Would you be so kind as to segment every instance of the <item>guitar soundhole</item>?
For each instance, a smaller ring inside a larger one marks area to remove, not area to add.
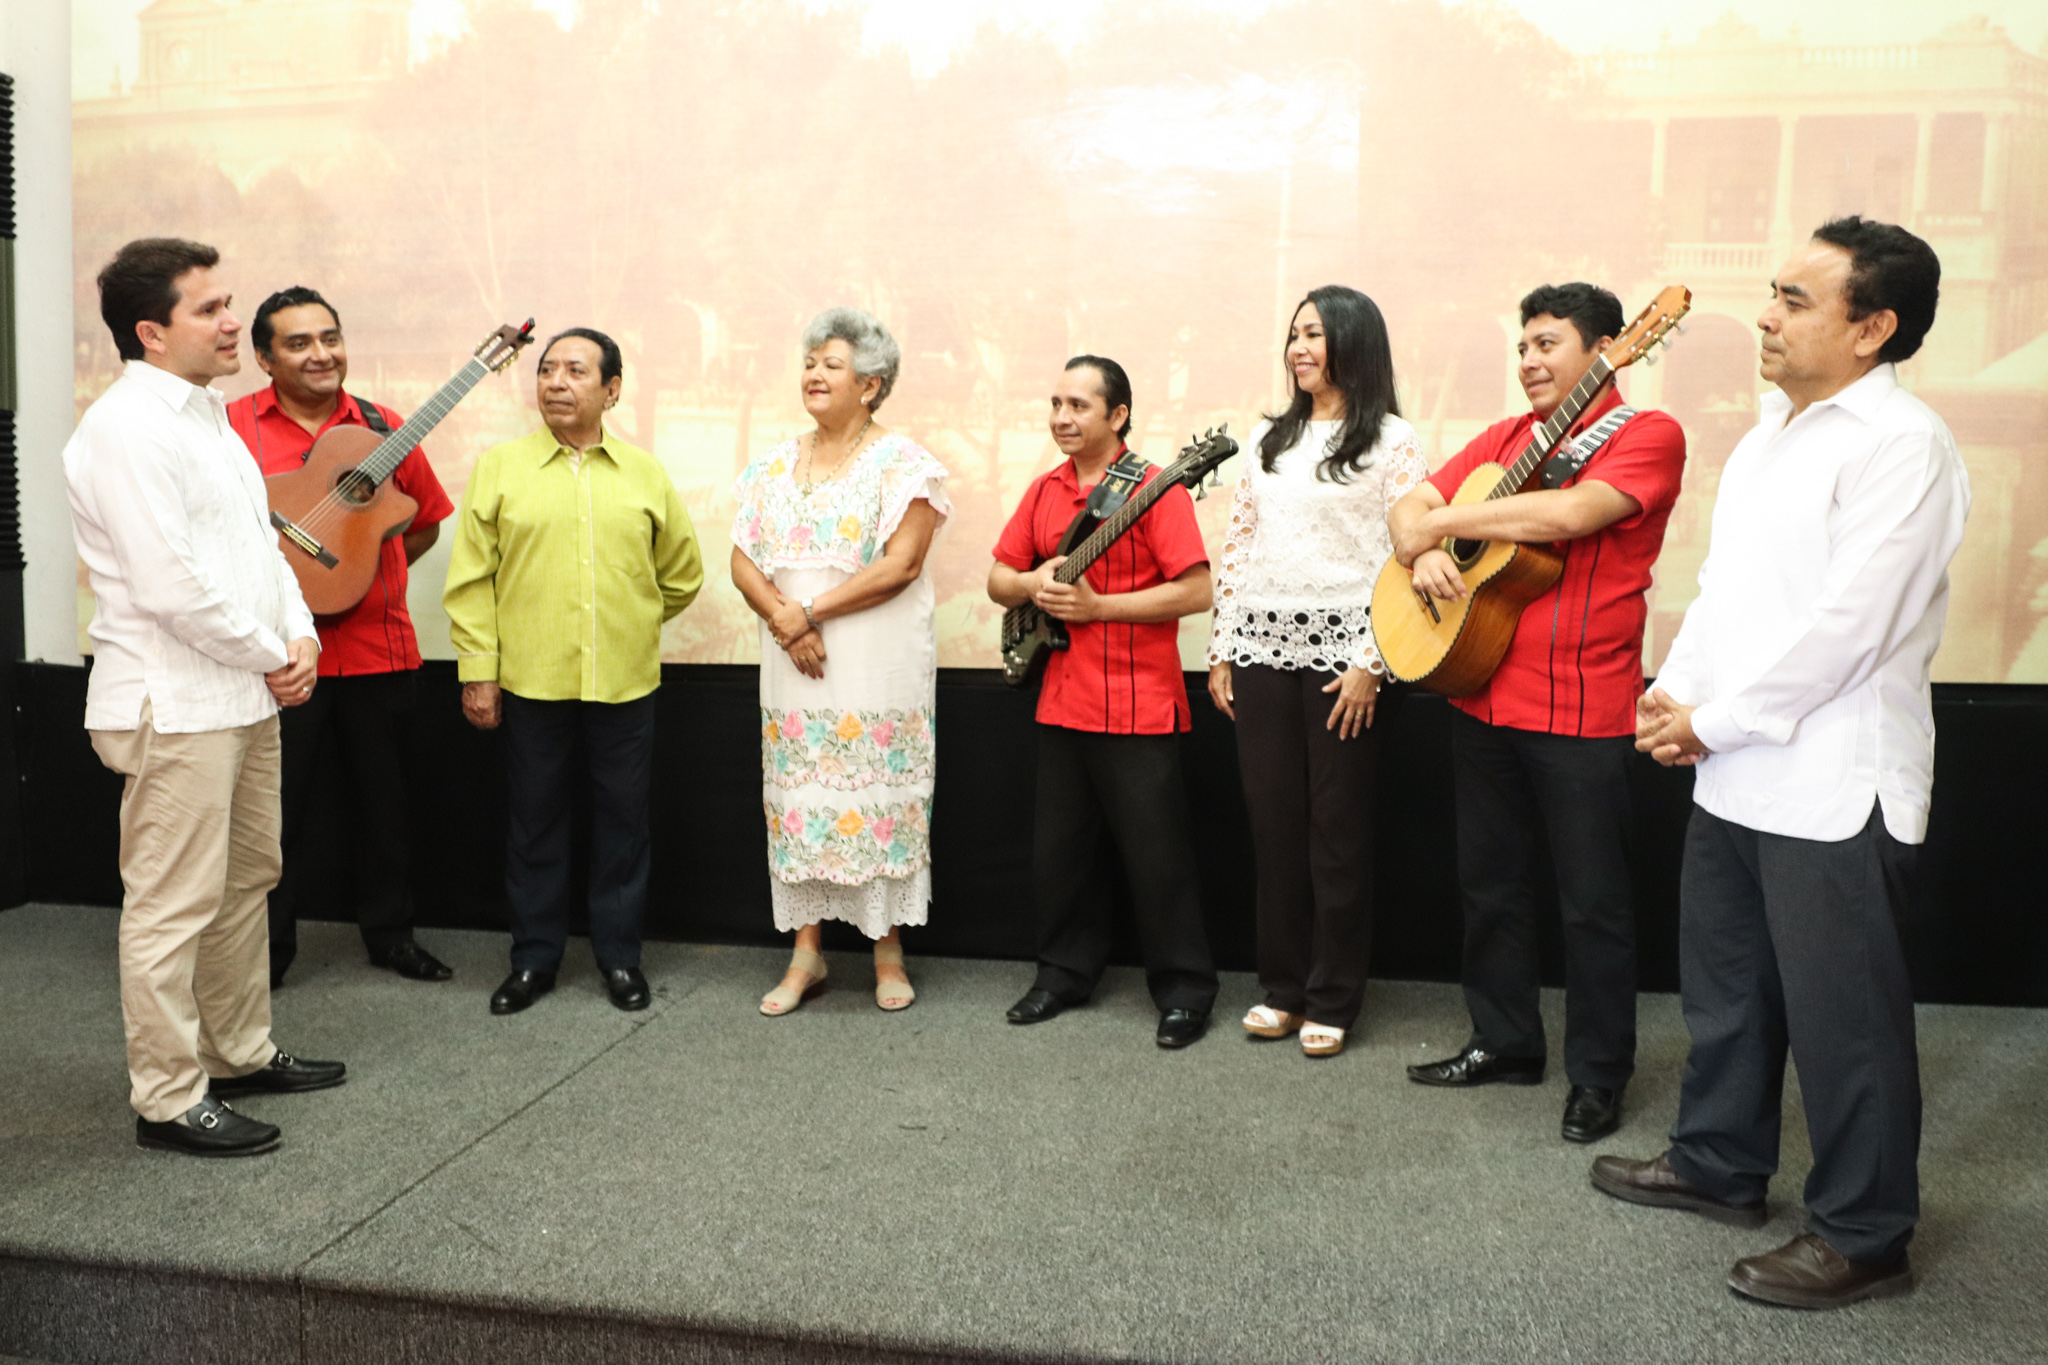
[[[1476,561],[1486,544],[1484,541],[1459,539],[1452,542],[1451,550],[1453,559],[1461,569],[1468,568]]]
[[[374,493],[376,485],[357,469],[351,469],[340,476],[336,485],[336,491],[343,500],[353,505],[365,505]]]

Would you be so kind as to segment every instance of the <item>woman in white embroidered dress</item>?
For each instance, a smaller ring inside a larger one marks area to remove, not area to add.
[[[1392,551],[1386,511],[1429,473],[1412,427],[1399,417],[1390,349],[1383,317],[1367,295],[1332,285],[1311,291],[1294,316],[1283,355],[1292,378],[1292,405],[1254,428],[1222,551],[1209,660],[1211,698],[1237,724],[1239,757],[1256,853],[1258,970],[1266,999],[1242,1021],[1248,1033],[1275,1039],[1299,1032],[1302,1050],[1313,1057],[1338,1054],[1362,1006],[1372,934],[1372,750],[1368,740],[1383,671],[1368,619],[1374,582]]]
[[[880,322],[857,310],[836,307],[816,317],[803,335],[802,398],[816,429],[775,447],[746,467],[738,479],[731,568],[735,584],[762,621],[761,714],[764,804],[775,924],[796,934],[794,957],[780,985],[761,1000],[762,1014],[784,1015],[825,983],[821,921],[844,919],[875,941],[876,1000],[885,1011],[906,1008],[915,998],[904,969],[898,926],[925,924],[930,896],[929,826],[934,774],[935,597],[924,559],[948,511],[944,468],[922,447],[873,420],[896,380],[901,350]]]

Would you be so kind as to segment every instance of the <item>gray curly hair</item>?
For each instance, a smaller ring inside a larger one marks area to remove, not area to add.
[[[897,342],[881,322],[866,312],[848,307],[835,307],[816,315],[802,334],[802,350],[807,354],[836,339],[847,342],[852,352],[854,374],[860,379],[880,377],[880,387],[869,409],[878,411],[892,390],[900,368],[901,352]]]

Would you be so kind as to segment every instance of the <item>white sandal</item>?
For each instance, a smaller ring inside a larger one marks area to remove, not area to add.
[[[1305,1015],[1280,1012],[1262,1004],[1250,1009],[1241,1022],[1246,1032],[1255,1036],[1274,1039],[1283,1038],[1301,1029],[1305,1021]]]
[[[878,980],[875,990],[876,1004],[884,1011],[893,1012],[907,1008],[916,999],[916,991],[907,980],[899,982]],[[903,951],[900,942],[891,943],[885,940],[876,940],[874,947],[874,961],[877,967],[891,966],[904,967]]]
[[[803,972],[811,978],[799,992],[781,984],[762,998],[759,1008],[761,1015],[776,1017],[792,1012],[803,1002],[824,989],[827,975],[827,965],[822,955],[799,948],[794,951],[788,969]]]
[[[1328,1057],[1337,1055],[1343,1051],[1345,1046],[1345,1030],[1331,1026],[1309,1023],[1300,1028],[1300,1042],[1304,1055],[1312,1057]]]

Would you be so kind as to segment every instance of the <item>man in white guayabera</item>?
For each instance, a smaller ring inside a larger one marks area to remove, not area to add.
[[[1915,354],[1935,317],[1941,269],[1929,245],[1901,228],[1852,218],[1827,222],[1779,270],[1760,326],[1763,377],[1778,387],[1724,468],[1701,585],[1655,686],[1638,706],[1638,746],[1662,763],[1699,765],[1680,885],[1681,999],[1692,1040],[1669,1150],[1649,1162],[1602,1156],[1591,1171],[1596,1188],[1630,1202],[1685,1209],[1740,1226],[1762,1226],[1768,1184],[1777,1167],[1787,1047],[1797,1065],[1814,1162],[1804,1190],[1808,1230],[1780,1248],[1736,1262],[1727,1281],[1740,1295],[1782,1305],[1827,1309],[1912,1288],[1906,1249],[1917,1221],[1920,1097],[1912,992],[1899,932],[1914,857],[1926,834],[1934,761],[1930,666],[1945,624],[1948,564],[1960,543],[1971,496],[1963,461],[1942,419],[1899,386],[1894,364]]]
[[[296,1059],[271,1041],[266,902],[281,869],[279,707],[306,702],[316,681],[318,646],[314,623],[269,525],[263,484],[210,382],[238,371],[240,329],[212,247],[175,239],[143,239],[125,245],[98,277],[102,313],[125,365],[121,377],[88,409],[62,455],[78,550],[97,600],[85,723],[102,763],[125,777],[120,809],[120,864],[125,889],[118,953],[138,1145],[202,1156],[247,1155],[274,1149],[280,1129],[232,1111],[222,1097],[250,1092],[311,1090],[342,1084],[344,1064]]]

